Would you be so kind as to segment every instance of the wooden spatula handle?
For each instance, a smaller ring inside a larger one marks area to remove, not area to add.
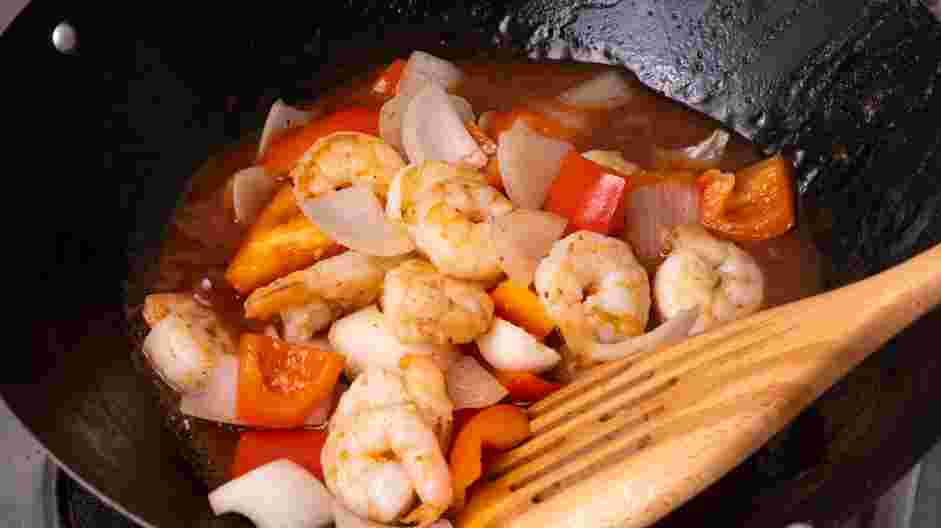
[[[620,442],[633,448],[597,459],[583,472],[564,479],[550,489],[525,493],[532,485],[510,494],[488,489],[495,496],[488,514],[467,516],[475,519],[465,526],[509,526],[530,528],[613,527],[637,528],[648,526],[717,480],[751,454],[849,370],[909,324],[941,302],[941,244],[892,269],[846,287],[751,316],[641,359],[629,369],[649,374],[648,382],[669,387],[646,404],[659,410],[649,421],[620,434]],[[547,458],[546,471],[557,471],[569,462]]]

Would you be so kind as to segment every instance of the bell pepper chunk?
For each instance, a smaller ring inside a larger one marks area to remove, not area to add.
[[[535,374],[526,372],[513,372],[509,371],[495,370],[494,375],[498,380],[509,392],[510,400],[517,402],[536,402],[546,397],[561,388],[561,384],[549,382]]]
[[[538,296],[528,288],[520,287],[508,279],[497,286],[490,294],[494,302],[497,315],[502,318],[522,328],[539,339],[543,339],[556,327]]]
[[[252,470],[279,459],[288,459],[302,466],[323,481],[324,477],[321,461],[321,453],[326,441],[327,431],[314,430],[308,431],[299,430],[297,431],[248,431],[240,434],[230,474],[233,480]]]
[[[398,85],[403,73],[407,61],[403,59],[396,59],[387,66],[372,85],[372,91],[379,94],[387,96],[391,96],[397,94]]]
[[[506,450],[512,448],[529,438],[531,433],[529,419],[525,411],[513,405],[500,404],[485,409],[472,417],[459,431],[452,447],[449,458],[454,494],[453,506],[459,511],[465,505],[467,489],[483,475],[483,448],[491,448]]]
[[[569,219],[566,234],[581,230],[589,230],[606,235],[623,229],[625,204],[624,197],[630,185],[628,177],[585,158],[573,151],[563,159],[559,174],[549,190],[544,209]]]
[[[287,428],[301,426],[317,404],[332,394],[344,366],[344,359],[339,354],[310,345],[291,344],[279,339],[259,334],[246,333],[242,335],[239,348],[239,367],[236,409],[238,417],[247,423],[258,426]]]
[[[291,129],[275,138],[259,162],[272,174],[283,174],[290,171],[307,150],[311,146],[319,139],[335,132],[359,132],[375,136],[379,135],[378,125],[379,113],[377,109],[362,107],[356,107],[338,111],[315,120],[303,126]]]
[[[339,253],[343,249],[324,234],[319,228],[303,215],[296,203],[292,189],[289,183],[281,189],[257,219],[226,270],[225,277],[235,290],[243,295],[278,278],[311,265],[320,259]]]
[[[702,195],[702,225],[729,239],[737,241],[764,240],[782,235],[792,228],[796,221],[793,168],[789,162],[780,155],[776,155],[731,174],[715,170],[705,171],[697,180]]]

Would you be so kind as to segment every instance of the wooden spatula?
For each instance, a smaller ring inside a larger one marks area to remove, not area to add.
[[[840,289],[761,312],[660,351],[601,365],[529,409],[533,438],[497,459],[458,520],[458,527],[587,528],[648,526],[704,489],[750,455],[835,382],[901,330],[941,302],[941,244],[892,269]]]

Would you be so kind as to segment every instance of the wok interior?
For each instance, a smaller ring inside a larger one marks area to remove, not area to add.
[[[129,327],[122,306],[145,293],[147,273],[118,272],[107,265],[96,271],[88,265],[88,253],[76,252],[54,262],[59,281],[89,284],[79,292],[98,290],[79,302],[61,304],[37,329],[33,357],[13,363],[2,386],[3,396],[17,415],[71,471],[122,508],[153,524],[224,525],[232,520],[213,520],[205,503],[203,484],[192,474],[176,439],[164,426],[153,388],[136,373],[132,360],[133,338],[140,329]],[[860,464],[884,464],[885,472],[900,474],[937,433],[938,425],[905,423],[903,417],[921,413],[939,372],[938,362],[923,364],[922,355],[930,350],[927,331],[941,320],[936,311],[857,369],[750,460],[662,523],[669,526],[700,525],[703,518],[738,525],[770,518],[779,523],[795,507],[822,512],[832,505],[815,504],[814,492],[830,491],[829,498],[840,497],[839,487],[863,474]],[[100,246],[124,248],[133,258],[133,271],[150,268],[165,226],[188,177],[204,155],[259,124],[267,99],[285,90],[274,90],[239,106],[238,116],[219,112],[221,97],[211,103],[179,81],[156,51],[138,43],[140,70],[149,72],[130,88],[142,99],[131,107],[144,107],[147,94],[165,97],[160,107],[145,112],[141,122],[152,127],[148,140],[181,145],[178,152],[159,160],[138,160],[152,170],[149,179],[134,181],[126,197],[137,205],[138,230],[129,234],[127,224],[80,235]],[[297,92],[330,86],[364,64],[377,64],[393,55],[435,40],[411,36],[400,40],[387,36],[382,47],[364,41],[357,51],[350,50],[342,68],[323,67],[319,73],[332,72]],[[427,50],[452,58],[467,54],[452,46],[442,49],[426,46]],[[817,212],[806,198],[802,203],[814,218],[826,219],[840,211]],[[142,277],[141,283],[128,283],[122,294],[116,283],[123,277]],[[822,245],[834,247],[827,238],[831,225],[819,225]],[[199,118],[183,132],[179,124],[190,115]],[[849,502],[862,499],[847,492],[843,497]],[[837,274],[830,279],[835,284],[848,279]]]

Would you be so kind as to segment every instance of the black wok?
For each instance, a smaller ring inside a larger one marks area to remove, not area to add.
[[[123,307],[143,295],[146,270],[189,175],[205,155],[260,124],[271,100],[313,95],[353,74],[419,47],[451,58],[500,48],[537,54],[560,49],[549,41],[564,41],[578,58],[586,51],[632,68],[645,83],[719,119],[771,150],[786,149],[799,163],[801,204],[821,249],[832,260],[831,287],[869,275],[941,240],[941,25],[918,1],[714,0],[535,0],[506,6],[495,0],[468,2],[413,0],[307,2],[302,5],[226,4],[204,13],[189,6],[130,2],[75,5],[39,0],[32,2],[0,39],[7,145],[7,178],[13,185],[6,249],[11,261],[26,264],[7,273],[7,299],[17,299],[13,312],[27,316],[32,330],[29,348],[8,347],[0,391],[11,408],[63,466],[112,504],[139,521],[162,526],[228,525],[233,519],[212,520],[202,484],[192,476],[177,443],[164,426],[152,386],[132,369],[132,342]],[[941,367],[936,336],[941,314],[934,312],[905,332],[827,393],[790,428],[721,481],[661,522],[663,526],[780,526],[796,520],[831,527],[887,488],[941,437],[935,408],[941,397]],[[50,39],[53,28],[66,19],[78,30],[78,48],[68,55],[56,51]]]

